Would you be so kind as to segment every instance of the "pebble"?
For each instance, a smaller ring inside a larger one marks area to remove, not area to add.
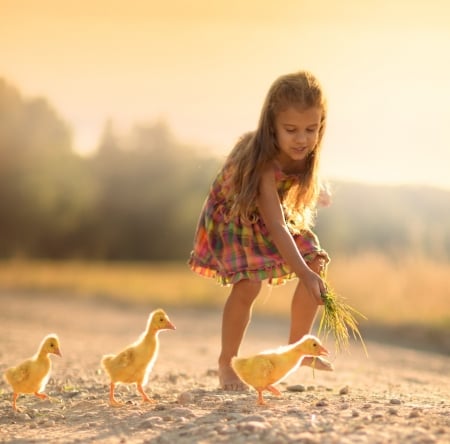
[[[397,399],[398,398],[394,398],[390,400],[390,404],[396,405],[400,405],[401,404],[401,400]]]
[[[68,392],[64,392],[63,395],[65,398],[69,398],[69,399],[74,397],[80,395],[81,392],[79,391],[72,391]]]
[[[180,393],[177,398],[177,402],[180,404],[189,404],[193,402],[194,398],[193,394],[189,392],[182,392],[184,393]]]
[[[293,392],[302,392],[306,391],[306,390],[305,386],[300,384],[295,384],[297,385],[293,385],[287,386],[287,390]]]
[[[411,412],[409,414],[409,418],[416,418],[421,416],[421,412],[420,410],[415,408],[416,409],[411,410]]]
[[[238,424],[237,429],[243,431],[248,431],[253,433],[253,432],[265,430],[268,426],[267,424],[262,423],[258,421],[247,421],[249,422],[245,422]]]
[[[26,413],[20,413],[16,414],[15,418],[20,421],[26,421],[31,419],[31,417]]]
[[[181,407],[177,407],[172,409],[171,409],[170,413],[174,414],[173,415],[189,417],[194,417],[196,416],[192,411],[191,409]]]
[[[240,421],[243,417],[244,419],[244,415],[239,414],[235,413],[231,413],[226,416],[226,420],[231,422],[232,421]]]
[[[151,419],[147,419],[143,421],[138,425],[139,428],[144,429],[152,429],[154,426],[154,421]]]
[[[349,393],[349,386],[345,386],[343,387],[339,390],[339,394],[341,395],[345,395]]]

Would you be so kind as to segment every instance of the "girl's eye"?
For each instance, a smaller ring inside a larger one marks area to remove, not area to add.
[[[286,130],[287,132],[293,134],[291,133],[295,133],[296,130],[291,128],[287,128]]]

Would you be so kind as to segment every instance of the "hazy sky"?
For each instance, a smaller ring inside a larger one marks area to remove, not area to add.
[[[111,118],[119,130],[125,132],[134,124],[164,119],[183,142],[200,144],[222,154],[226,153],[240,134],[255,127],[264,97],[272,81],[281,74],[301,69],[312,70],[323,84],[329,103],[329,117],[323,155],[323,173],[325,177],[382,183],[409,183],[434,185],[450,189],[450,4],[447,0],[254,0],[175,0],[0,0],[0,75],[15,86],[27,97],[46,96],[73,129],[75,147],[82,153],[95,148],[106,119]]]

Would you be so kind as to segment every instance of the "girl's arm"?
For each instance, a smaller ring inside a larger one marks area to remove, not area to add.
[[[272,167],[267,167],[262,175],[259,188],[259,194],[257,203],[260,214],[271,236],[281,255],[294,272],[298,276],[309,291],[319,304],[323,304],[321,295],[325,290],[325,286],[320,277],[309,268],[299,251],[295,242],[286,225],[280,200],[277,191],[274,171]]]

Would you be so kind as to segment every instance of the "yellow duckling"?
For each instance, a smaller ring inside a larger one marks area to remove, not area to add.
[[[250,357],[234,357],[231,363],[232,367],[240,379],[245,383],[253,387],[258,393],[258,397],[257,404],[265,404],[262,393],[265,389],[278,396],[282,395],[274,386],[298,369],[304,356],[313,356],[328,355],[328,351],[322,345],[318,338],[311,335],[305,335],[298,341],[292,344],[280,347],[278,349],[265,351]]]
[[[48,355],[51,354],[62,356],[61,354],[58,336],[55,334],[49,334],[42,341],[36,354],[15,367],[11,367],[4,372],[5,380],[13,387],[13,409],[17,411],[16,401],[18,396],[22,393],[26,394],[31,393],[43,400],[49,398],[43,391],[50,377],[51,369],[51,361]]]
[[[102,366],[111,378],[109,399],[112,406],[118,406],[123,405],[115,399],[115,385],[118,383],[135,383],[138,390],[142,397],[144,402],[153,402],[144,391],[143,387],[147,382],[151,371],[158,355],[159,346],[158,333],[162,330],[170,329],[175,330],[176,327],[172,324],[164,310],[159,309],[152,312],[148,319],[147,327],[138,340],[116,355],[104,355],[101,361]]]

